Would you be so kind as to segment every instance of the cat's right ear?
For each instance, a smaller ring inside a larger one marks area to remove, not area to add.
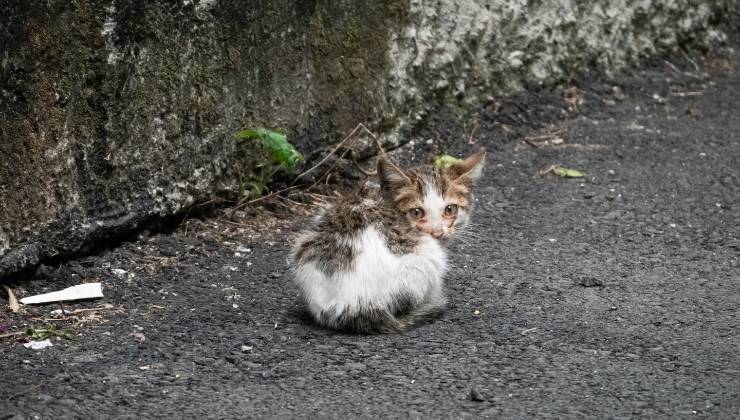
[[[486,154],[485,150],[481,149],[476,153],[470,156],[464,160],[456,163],[448,168],[446,173],[452,180],[472,187],[481,176]]]
[[[405,186],[410,185],[411,183],[410,179],[404,174],[402,170],[385,158],[381,157],[378,161],[377,168],[377,172],[382,191],[388,192],[397,191]]]

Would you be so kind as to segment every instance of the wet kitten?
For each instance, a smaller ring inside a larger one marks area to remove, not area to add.
[[[481,174],[485,153],[481,151],[445,170],[430,168],[417,168],[402,170],[387,160],[381,159],[378,163],[379,186],[364,187],[359,192],[341,199],[318,216],[312,227],[301,234],[294,245],[292,256],[296,282],[302,291],[310,312],[318,324],[335,329],[360,333],[383,333],[404,331],[416,324],[433,319],[443,311],[446,304],[442,279],[446,269],[446,254],[443,244],[467,223],[471,208],[471,190]]]

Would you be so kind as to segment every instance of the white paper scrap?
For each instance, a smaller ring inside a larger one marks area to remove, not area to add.
[[[59,291],[27,297],[20,299],[20,302],[24,304],[35,304],[53,302],[69,301],[74,300],[99,298],[103,298],[101,283],[87,283],[74,286]]]
[[[52,342],[48,339],[44,339],[46,340],[36,341],[31,341],[27,343],[23,343],[24,347],[29,348],[33,350],[39,350],[43,349],[47,347],[53,346]]]

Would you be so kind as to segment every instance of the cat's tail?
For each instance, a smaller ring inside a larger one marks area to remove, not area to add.
[[[346,332],[361,334],[387,334],[404,332],[414,327],[431,321],[440,316],[444,311],[447,303],[444,295],[431,299],[400,314],[395,314],[387,308],[364,308],[357,312],[342,311],[338,312],[334,309],[311,314],[319,325]]]
[[[401,315],[391,315],[385,319],[380,327],[378,332],[383,333],[401,333],[409,330],[412,328],[432,321],[439,317],[444,312],[446,305],[446,299],[441,297],[436,299],[430,300],[406,313]]]

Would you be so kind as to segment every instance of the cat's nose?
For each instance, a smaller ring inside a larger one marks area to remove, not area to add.
[[[431,236],[436,239],[440,239],[443,235],[443,231],[441,229],[439,230],[434,230],[431,232]]]

